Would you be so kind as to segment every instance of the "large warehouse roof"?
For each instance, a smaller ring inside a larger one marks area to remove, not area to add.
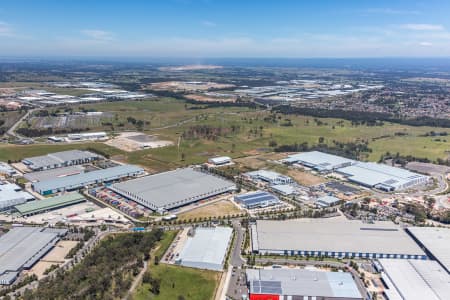
[[[71,166],[41,171],[26,173],[24,175],[25,179],[29,180],[31,182],[36,182],[41,181],[48,180],[60,177],[70,176],[84,172],[84,168],[82,166],[76,165],[75,166]]]
[[[446,271],[450,273],[450,229],[446,228],[428,227],[409,227],[407,230],[423,245],[446,270]]]
[[[285,221],[258,220],[254,232],[258,236],[252,237],[254,245],[259,249],[255,249],[263,252],[273,250],[278,251],[291,250],[357,253],[396,254],[425,256],[424,252],[402,228],[391,222],[378,222],[374,224],[364,223],[358,220],[324,219],[294,219]]]
[[[50,229],[39,227],[18,227],[12,229],[7,233],[0,237],[0,281],[5,280],[3,277],[10,279],[9,272],[18,272],[24,269],[28,269],[52,248],[59,239],[59,236],[64,234],[68,231],[65,229]]]
[[[385,292],[389,299],[416,300],[443,300],[448,299],[450,292],[450,275],[435,261],[428,260],[424,261],[420,260],[388,259],[380,259],[379,261],[383,269],[382,277],[388,287]]]
[[[282,161],[289,163],[300,163],[316,169],[320,171],[325,170],[329,171],[343,166],[352,164],[356,163],[356,161],[342,157],[330,154],[317,151],[308,152],[300,153],[288,156],[287,158]]]
[[[129,176],[131,174],[137,174],[145,172],[142,168],[132,165],[121,165],[113,167],[79,174],[71,176],[61,177],[49,180],[33,183],[34,190],[43,193],[50,191],[62,189],[74,189],[82,187],[86,185],[107,181]]]
[[[279,198],[274,195],[264,191],[258,191],[254,192],[250,192],[245,194],[237,195],[235,197],[235,201],[239,203],[241,203],[248,208],[259,207],[263,207],[275,204],[279,202]]]
[[[15,206],[15,209],[22,215],[26,215],[33,214],[49,210],[74,204],[81,202],[85,200],[84,196],[76,192],[70,193],[60,196],[58,196],[46,199],[33,201],[18,205]]]
[[[7,182],[0,182],[0,210],[11,207],[14,205],[22,203],[34,199],[34,196],[22,190],[18,185]]]
[[[344,299],[363,299],[351,274],[346,272],[333,272],[317,271],[301,269],[286,269],[281,268],[277,269],[247,269],[246,273],[250,288],[250,294],[259,294],[301,296],[307,295],[314,297],[326,297]]]
[[[147,176],[112,185],[110,188],[116,192],[137,202],[154,210],[163,209],[169,209],[194,202],[203,199],[235,189],[235,184],[216,176],[189,168],[186,168]]]
[[[346,175],[350,180],[366,186],[375,186],[379,185],[396,189],[407,187],[410,182],[421,181],[426,182],[428,178],[427,176],[411,172],[407,170],[382,164],[360,162],[355,165],[350,166],[339,169],[338,172]]]
[[[193,237],[189,237],[185,245],[180,254],[179,259],[180,264],[186,266],[204,269],[207,269],[221,271],[223,267],[223,264],[232,234],[232,229],[228,227],[214,227],[212,228],[197,228]]]
[[[76,150],[69,150],[67,151],[58,152],[47,154],[47,155],[31,157],[23,159],[23,162],[28,165],[34,169],[45,168],[49,166],[59,165],[60,164],[71,161],[82,160],[94,158],[100,158],[100,156],[94,153],[88,151]]]

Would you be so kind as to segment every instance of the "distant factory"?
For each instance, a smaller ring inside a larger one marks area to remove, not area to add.
[[[403,190],[419,185],[427,184],[431,179],[427,176],[412,172],[401,168],[389,166],[388,165],[369,162],[361,162],[317,151],[308,152],[291,155],[287,158],[281,161],[287,164],[299,164],[317,171],[317,172],[324,173],[334,172],[343,176],[349,181],[353,182],[366,187],[373,188],[389,192]]]
[[[34,171],[40,171],[44,170],[83,164],[91,162],[97,160],[104,158],[97,154],[88,151],[76,150],[69,150],[67,151],[57,152],[41,156],[30,157],[22,160],[22,163],[26,165],[30,169]]]

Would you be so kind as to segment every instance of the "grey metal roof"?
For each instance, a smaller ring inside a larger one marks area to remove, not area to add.
[[[24,268],[30,267],[39,259],[48,252],[49,248],[53,247],[55,243],[59,240],[59,236],[66,233],[67,229],[56,229],[48,230],[42,227],[17,227],[12,229],[7,233],[0,237],[0,275],[8,272],[9,271],[13,272],[20,271]]]
[[[71,166],[41,171],[26,173],[25,172],[24,177],[28,180],[32,182],[48,180],[56,178],[82,173],[84,170],[83,166],[76,165],[75,166]]]
[[[322,152],[316,151],[310,151],[312,152],[307,152],[295,154],[289,156],[286,159],[282,160],[289,163],[294,163],[299,162],[307,165],[313,167],[323,170],[331,170],[341,166],[347,164],[347,165],[356,163],[356,161],[342,157]]]
[[[51,190],[62,189],[73,189],[98,182],[99,183],[105,181],[126,177],[134,173],[142,173],[145,171],[141,168],[133,165],[121,165],[113,167],[79,174],[71,176],[61,177],[49,180],[33,183],[33,187],[35,191],[43,192]]]
[[[22,190],[18,185],[7,182],[0,182],[0,209],[6,208],[14,205],[23,203],[29,200],[34,199],[34,196]]]
[[[249,269],[246,271],[247,279],[250,283],[250,293],[257,294],[271,294],[297,296],[336,297],[344,299],[363,299],[350,273],[342,272],[330,272],[299,269],[292,269],[280,268],[278,269]]]
[[[413,300],[447,300],[450,294],[450,275],[435,261],[428,260],[424,261],[420,260],[390,259],[378,259],[383,269],[383,277],[389,288],[387,294],[401,297],[398,299]]]
[[[276,196],[264,191],[258,191],[254,192],[250,192],[245,194],[237,195],[235,196],[235,200],[242,203],[247,206],[252,206],[256,204],[265,203],[272,203],[279,202],[279,200]]]
[[[382,164],[358,162],[357,164],[339,169],[338,172],[350,177],[348,178],[355,182],[368,186],[374,186],[378,184],[382,184],[394,188],[398,188],[405,184],[415,180],[428,180],[427,176],[416,173],[403,169]]]
[[[234,183],[212,175],[189,168],[186,168],[147,176],[111,185],[111,189],[139,203],[152,209],[159,209],[161,208],[168,209],[197,201],[218,194],[235,189]]]
[[[67,150],[69,151],[64,151],[52,153],[45,155],[26,158],[23,161],[28,164],[29,164],[34,168],[40,168],[55,165],[74,160],[82,160],[92,158],[99,158],[99,155],[88,151],[76,150]]]
[[[276,250],[329,251],[334,252],[367,253],[395,254],[418,255],[423,256],[426,254],[422,250],[408,235],[402,228],[391,222],[378,222],[374,224],[368,224],[357,220],[325,219],[305,219],[307,218],[282,221],[258,220],[256,226],[258,246],[260,251],[269,250]]]
[[[450,274],[450,228],[426,227],[410,227],[406,229],[434,256],[443,266]]]
[[[222,270],[222,266],[232,234],[232,229],[228,227],[213,227],[211,228],[197,228],[193,237],[189,237],[179,256],[182,265],[206,269],[218,270]]]

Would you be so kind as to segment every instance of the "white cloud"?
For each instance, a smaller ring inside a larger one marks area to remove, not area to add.
[[[401,25],[401,28],[410,30],[421,31],[440,31],[444,30],[444,27],[442,25],[430,24],[416,24],[410,23],[412,24],[405,24]]]
[[[100,41],[110,41],[114,40],[114,34],[113,34],[110,32],[102,30],[94,29],[85,29],[87,30],[82,30],[81,33],[87,37],[93,40]]]
[[[216,27],[217,25],[216,23],[211,21],[205,20],[201,22],[201,24],[206,27]]]
[[[420,46],[429,47],[433,45],[431,42],[427,42],[423,41],[425,42],[420,42],[419,44]]]

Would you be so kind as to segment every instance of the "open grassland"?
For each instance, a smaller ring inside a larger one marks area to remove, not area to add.
[[[242,211],[238,208],[234,204],[227,200],[221,200],[211,204],[205,205],[180,214],[178,215],[178,219],[183,220],[187,220],[197,218],[202,218],[213,217],[211,218],[222,216],[230,216],[236,214],[240,214]]]
[[[142,165],[152,172],[158,172],[192,164],[204,163],[211,156],[226,155],[238,159],[274,151],[274,146],[308,143],[309,147],[320,142],[333,146],[334,142],[355,143],[365,140],[372,152],[364,153],[360,159],[376,161],[386,152],[397,153],[435,160],[439,158],[444,159],[448,157],[450,148],[450,137],[443,136],[439,138],[424,136],[430,132],[450,132],[446,128],[418,127],[388,123],[381,126],[352,125],[350,121],[328,118],[319,119],[305,116],[285,116],[280,114],[274,115],[268,111],[237,107],[206,107],[202,105],[189,104],[179,100],[168,98],[161,98],[152,100],[101,103],[80,105],[75,110],[83,109],[109,112],[114,120],[112,124],[98,129],[114,129],[115,132],[137,128],[126,120],[130,117],[144,122],[141,131],[147,134],[157,134],[160,138],[173,141],[175,145],[162,148],[141,150],[130,153],[125,153],[117,149],[96,143],[62,145],[0,146],[0,159],[5,160],[9,159],[16,160],[28,156],[81,147],[97,147],[113,155],[120,155],[122,161]],[[257,157],[248,163],[255,168],[265,165],[264,160]],[[210,131],[207,135],[200,132],[205,128]],[[214,129],[220,129],[219,134]],[[124,123],[123,128],[118,125]]]
[[[171,265],[161,264],[155,265],[152,258],[148,270],[153,278],[157,278],[161,280],[160,293],[155,296],[150,290],[150,284],[146,283],[140,284],[132,298],[136,300],[146,300],[150,299],[155,300],[178,299],[182,296],[187,300],[206,300],[213,299],[220,277],[220,273],[206,270],[202,270]],[[163,254],[169,247],[176,235],[177,231],[169,231],[164,233],[163,239],[160,242],[153,255],[161,258]]]

